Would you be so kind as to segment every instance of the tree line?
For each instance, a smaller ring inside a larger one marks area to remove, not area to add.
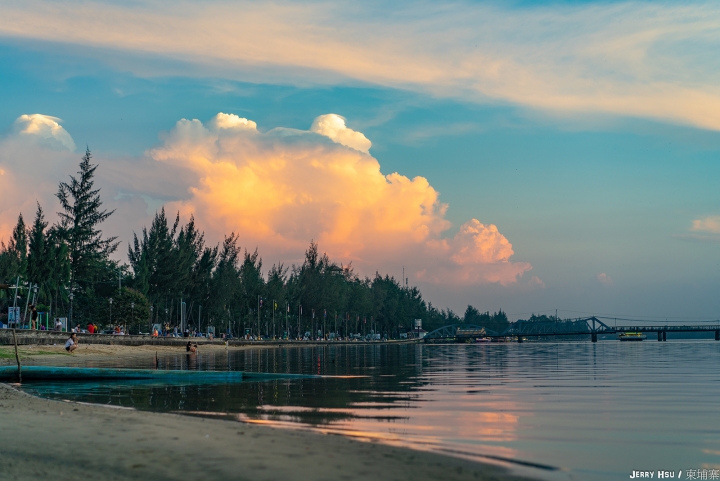
[[[134,234],[128,247],[126,264],[111,258],[120,245],[116,238],[102,235],[101,224],[114,213],[103,208],[99,190],[94,185],[96,165],[88,148],[79,165],[79,171],[66,182],[60,182],[57,194],[61,209],[56,223],[50,225],[39,202],[33,223],[28,227],[21,213],[8,243],[0,242],[0,281],[8,286],[0,295],[0,321],[7,322],[8,309],[14,302],[21,307],[21,318],[27,304],[34,303],[49,316],[70,318],[72,325],[84,325],[91,322],[102,326],[125,325],[131,333],[149,332],[152,324],[176,326],[183,317],[188,327],[204,331],[209,327],[238,336],[248,332],[255,336],[303,336],[306,332],[337,333],[341,335],[378,333],[393,338],[412,329],[414,319],[421,319],[426,330],[457,323],[482,325],[501,333],[508,324],[507,316],[501,311],[491,314],[469,306],[462,318],[450,309],[440,309],[424,300],[418,288],[406,286],[391,276],[376,273],[373,277],[360,277],[351,266],[331,260],[312,240],[300,265],[273,264],[265,273],[258,249],[247,250],[240,247],[240,234],[232,233],[216,246],[208,243],[192,217],[183,225],[178,214],[169,218],[163,208],[154,215],[151,225]]]

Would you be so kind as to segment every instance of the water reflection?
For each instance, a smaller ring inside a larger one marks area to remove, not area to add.
[[[461,455],[494,457],[565,468],[575,478],[604,480],[627,476],[631,470],[684,469],[720,465],[720,435],[714,423],[720,391],[720,343],[691,341],[658,343],[534,343],[495,345],[362,345],[204,352],[192,357],[182,354],[159,357],[159,369],[236,370],[251,372],[318,374],[328,377],[233,384],[169,386],[133,383],[34,384],[26,388],[44,396],[126,406],[152,411],[168,411],[207,416],[218,416],[281,427],[298,427]],[[101,360],[89,363],[78,357],[75,363],[95,367],[153,367],[154,359],[139,358],[132,361]]]

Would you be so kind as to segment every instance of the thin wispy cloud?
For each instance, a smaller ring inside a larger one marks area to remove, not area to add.
[[[200,3],[159,1],[126,5],[97,2],[28,0],[0,4],[0,35],[101,49],[105,59],[112,59],[112,51],[139,57],[152,55],[183,62],[186,75],[219,76],[240,80],[318,85],[366,83],[479,102],[504,102],[561,114],[589,112],[645,118],[720,130],[720,60],[715,53],[720,45],[720,6],[703,2],[675,4],[630,2],[598,5],[563,5],[524,7],[458,2],[450,4],[384,3],[316,2],[307,3],[207,2]],[[152,69],[143,61],[143,74],[153,74]]]

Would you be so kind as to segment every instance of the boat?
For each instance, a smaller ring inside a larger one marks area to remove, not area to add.
[[[618,335],[618,339],[621,341],[640,341],[645,340],[647,336],[644,334],[640,332],[623,332]]]
[[[490,338],[484,337],[480,338],[476,338],[475,342],[478,343],[487,343],[492,342]]]

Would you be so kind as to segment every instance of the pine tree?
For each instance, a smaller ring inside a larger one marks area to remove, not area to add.
[[[19,214],[18,220],[16,226],[13,231],[8,247],[8,252],[15,262],[15,271],[14,276],[19,275],[22,279],[27,279],[27,268],[28,242],[27,229],[22,214]]]
[[[48,277],[49,259],[47,258],[46,235],[45,230],[48,224],[45,220],[43,210],[38,202],[35,220],[29,234],[29,247],[27,269],[28,278],[33,282],[42,285],[43,281]]]
[[[102,233],[97,227],[110,216],[114,211],[101,210],[102,204],[99,193],[99,189],[93,189],[95,183],[93,179],[97,166],[90,163],[92,156],[88,147],[80,163],[79,178],[70,175],[70,183],[60,182],[57,195],[63,211],[58,213],[61,221],[60,226],[68,245],[70,265],[71,284],[89,285],[97,272],[107,265],[110,256],[117,248],[120,242],[115,242],[116,237],[103,238]]]

